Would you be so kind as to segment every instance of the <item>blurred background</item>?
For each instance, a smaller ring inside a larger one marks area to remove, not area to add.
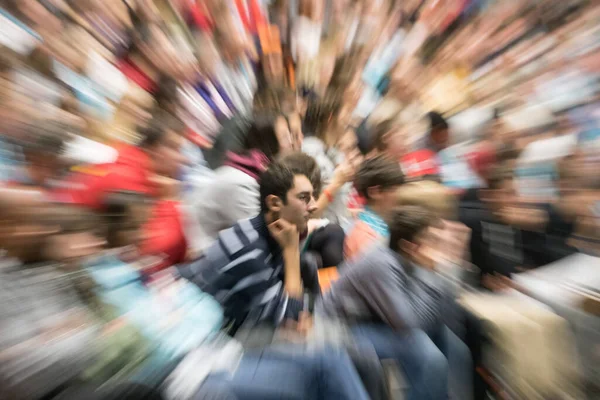
[[[600,349],[598,316],[600,300],[600,96],[600,1],[586,0],[0,0],[0,247],[5,251],[1,262],[0,383],[0,398],[53,398],[73,379],[87,373],[111,383],[132,372],[114,360],[122,356],[133,371],[163,328],[150,333],[138,327],[113,340],[105,333],[128,329],[117,323],[122,312],[89,301],[92,284],[80,268],[112,256],[116,247],[105,240],[120,209],[107,207],[105,194],[129,190],[147,195],[133,221],[118,220],[119,231],[138,235],[125,241],[136,248],[127,256],[153,285],[170,285],[160,273],[197,256],[206,245],[196,211],[225,154],[241,142],[234,132],[247,130],[246,123],[264,112],[286,115],[290,150],[300,150],[303,137],[318,136],[322,128],[337,132],[334,146],[343,152],[358,151],[367,157],[376,131],[385,121],[401,143],[397,157],[408,180],[434,179],[450,190],[458,203],[454,218],[472,228],[473,215],[466,194],[478,189],[501,225],[511,230],[496,241],[496,257],[509,260],[515,288],[554,309],[574,331],[574,350],[566,352],[580,359],[586,397],[598,399]],[[568,398],[507,394],[511,383],[494,381],[504,370],[489,366],[484,374],[494,398]],[[157,128],[178,134],[155,146]],[[555,262],[564,263],[539,277],[533,269]],[[510,365],[509,357],[499,356],[488,363]],[[199,343],[207,336],[194,331],[190,343]],[[167,347],[165,359],[185,350]],[[483,285],[493,292],[504,280]],[[335,103],[336,111],[324,111],[327,102]],[[164,302],[156,295],[148,307]],[[433,135],[442,124],[446,133]]]

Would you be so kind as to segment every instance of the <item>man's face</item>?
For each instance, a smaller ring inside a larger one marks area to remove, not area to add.
[[[431,137],[433,142],[437,148],[441,150],[446,148],[447,146],[448,148],[449,138],[449,132],[447,128],[438,128],[431,132]]]
[[[307,228],[307,223],[316,207],[316,203],[314,199],[313,186],[307,177],[303,175],[295,175],[293,188],[288,191],[287,196],[286,203],[282,205],[279,215],[279,217],[297,226],[298,232],[305,232]]]
[[[184,138],[173,131],[168,131],[163,139],[155,148],[153,152],[156,173],[169,177],[176,178],[185,160],[181,152],[181,148]]]
[[[399,129],[395,129],[387,134],[387,146],[388,150],[387,151],[390,157],[394,159],[399,160],[406,152],[406,145],[404,135]]]

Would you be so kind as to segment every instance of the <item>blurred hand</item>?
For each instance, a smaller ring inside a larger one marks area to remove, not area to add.
[[[483,286],[490,290],[494,292],[502,292],[507,291],[514,288],[514,285],[511,279],[505,276],[494,273],[493,275],[487,274],[483,276],[482,281]]]
[[[335,172],[334,170],[333,184],[341,186],[346,183],[351,182],[354,178],[356,171],[356,169],[351,160],[347,160],[342,163],[336,167]]]
[[[279,331],[279,335],[283,338],[289,341],[294,342],[304,342],[308,336],[311,332],[313,327],[313,318],[311,314],[306,312],[300,313],[298,321],[290,320],[285,321],[284,325]]]
[[[299,246],[299,236],[298,231],[296,226],[283,219],[279,219],[269,225],[268,228],[271,234],[279,244],[283,248],[288,248],[296,246]]]

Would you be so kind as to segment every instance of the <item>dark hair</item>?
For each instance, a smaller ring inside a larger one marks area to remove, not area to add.
[[[106,239],[108,244],[111,248],[120,246],[118,236],[123,230],[132,229],[138,229],[141,225],[143,221],[136,221],[132,219],[132,212],[133,206],[149,204],[150,200],[144,195],[140,193],[131,191],[119,191],[107,194],[104,199],[104,221],[106,225]]]
[[[361,196],[368,199],[368,189],[372,187],[379,186],[383,188],[388,188],[404,184],[405,180],[399,164],[397,161],[382,155],[365,160],[362,164],[356,175],[355,182],[356,189]]]
[[[505,184],[507,180],[511,180],[513,177],[513,171],[509,168],[503,165],[499,165],[492,169],[487,180],[488,188],[492,190],[502,189],[503,185]]]
[[[286,88],[260,87],[254,95],[253,106],[255,112],[277,112],[286,111],[287,106],[295,103],[296,98],[296,94],[292,89]]]
[[[269,160],[272,160],[279,154],[280,146],[275,129],[276,119],[282,115],[276,114],[278,115],[258,115],[253,118],[247,134],[244,141],[244,151],[257,150],[261,151]]]
[[[68,128],[66,125],[58,122],[42,121],[37,121],[27,129],[26,135],[21,142],[25,154],[35,154],[59,155],[63,152],[66,139],[66,132]]]
[[[450,128],[446,120],[439,112],[436,111],[432,111],[427,114],[430,124],[430,132],[431,132],[442,129],[446,129]]]
[[[294,186],[294,179],[295,175],[291,168],[290,168],[279,160],[270,164],[268,169],[260,176],[260,190],[261,210],[264,214],[268,211],[268,207],[266,200],[268,196],[273,195],[279,197],[285,205],[287,201],[287,194]]]
[[[402,206],[395,209],[391,214],[388,220],[388,225],[390,233],[390,248],[397,253],[400,250],[399,245],[400,241],[403,240],[413,243],[417,235],[434,223],[434,215],[421,206]]]
[[[154,95],[157,105],[161,108],[168,111],[173,111],[174,106],[177,101],[177,82],[172,77],[162,74],[159,79],[157,87]]]
[[[313,187],[313,191],[316,198],[319,196],[321,190],[322,184],[321,170],[314,158],[302,152],[295,152],[284,155],[280,160],[280,162],[286,165],[296,175],[303,175],[308,177]]]
[[[394,125],[392,121],[387,120],[377,124],[372,130],[371,135],[371,143],[370,141],[369,151],[374,151],[376,150],[382,152],[387,150],[386,135],[393,129]]]
[[[87,232],[92,232],[102,236],[105,234],[104,228],[96,214],[84,207],[73,205],[67,205],[60,203],[52,204],[46,209],[42,211],[37,222],[41,222],[47,226],[57,226],[60,230],[59,234],[69,234]]]
[[[143,148],[149,148],[158,145],[165,137],[169,130],[180,134],[186,126],[177,118],[168,112],[163,110],[159,110],[148,123],[147,125],[138,128],[138,132],[141,137],[139,146]]]
[[[316,99],[309,101],[305,118],[303,122],[304,131],[310,136],[316,136],[321,138],[324,134],[327,127],[331,119],[335,118],[339,113],[341,109],[341,103],[337,98],[330,96],[323,99]]]

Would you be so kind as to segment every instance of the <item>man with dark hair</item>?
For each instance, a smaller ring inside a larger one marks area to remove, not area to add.
[[[388,155],[396,160],[400,160],[406,151],[405,141],[401,133],[396,125],[393,121],[386,120],[373,127],[371,134],[371,138],[368,155],[372,157],[377,155],[384,154]]]
[[[435,111],[430,111],[427,115],[429,122],[429,134],[428,141],[429,139],[428,147],[437,152],[444,149],[448,146],[449,142],[449,126],[447,122],[443,116],[439,113]]]
[[[346,259],[352,259],[361,253],[375,242],[386,242],[389,238],[389,230],[385,220],[396,204],[396,198],[395,193],[397,188],[405,182],[399,163],[395,160],[384,156],[377,157],[365,160],[355,178],[355,186],[360,196],[366,200],[366,207],[358,214],[358,219],[348,234],[345,243],[345,251]]]
[[[315,208],[313,186],[306,175],[298,174],[281,162],[275,162],[260,176],[260,195],[261,213],[253,218],[240,221],[232,227],[221,232],[216,243],[209,247],[198,260],[178,268],[181,276],[197,284],[203,291],[212,295],[222,304],[231,332],[235,332],[242,324],[249,325],[268,321],[277,325],[287,319],[296,319],[304,308],[300,261],[299,232],[305,232],[310,217]]]
[[[272,113],[283,113],[287,119],[295,119],[298,111],[296,101],[296,96],[294,92],[288,89],[274,89],[269,87],[260,88],[255,94],[253,102],[253,114],[250,118],[240,115],[236,115],[222,123],[222,127],[211,148],[203,151],[205,160],[211,169],[215,169],[223,165],[226,160],[226,154],[230,151],[235,153],[244,149],[244,140],[247,135],[253,119],[257,114]]]
[[[445,357],[428,335],[437,336],[443,327],[440,317],[444,284],[442,278],[434,272],[434,264],[427,255],[432,238],[431,226],[435,223],[435,217],[419,206],[406,206],[396,209],[388,215],[389,246],[379,245],[342,269],[339,278],[324,295],[321,302],[317,304],[316,312],[344,320],[352,324],[353,337],[360,343],[373,346],[380,359],[393,359],[401,366],[410,385],[409,399],[447,399],[447,387],[448,366]]]
[[[153,118],[147,125],[139,128],[138,132],[140,139],[138,146],[123,144],[117,148],[118,156],[114,163],[98,165],[88,168],[77,168],[81,173],[75,177],[73,188],[67,191],[71,202],[94,208],[102,208],[104,197],[109,192],[121,190],[131,190],[150,195],[158,195],[157,186],[153,179],[155,174],[176,179],[184,160],[180,150],[184,139],[180,134],[184,127],[180,121],[165,113],[161,113]]]
[[[37,125],[33,126],[22,144],[22,151],[24,158],[25,164],[21,174],[17,174],[15,183],[33,186],[46,187],[52,178],[57,178],[61,168],[60,161],[60,157],[64,149],[66,136],[63,129],[66,128],[60,124],[46,121],[36,121],[39,123],[45,122],[44,126]]]

